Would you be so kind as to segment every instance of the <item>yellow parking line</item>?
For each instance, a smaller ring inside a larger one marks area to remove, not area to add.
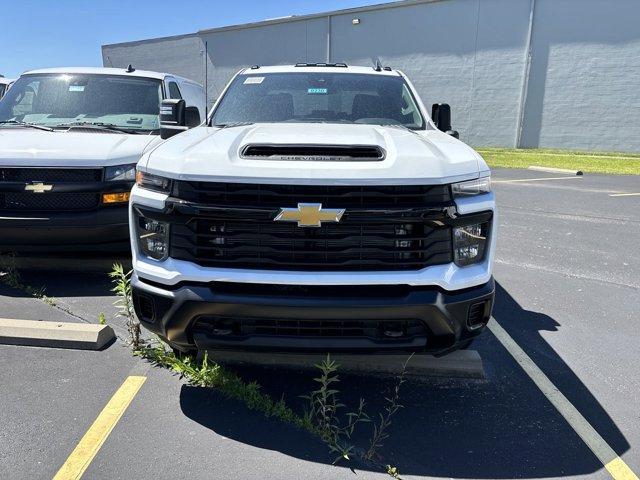
[[[640,193],[617,193],[615,194],[611,194],[608,196],[614,197],[633,196],[640,196]]]
[[[607,443],[576,408],[570,402],[503,328],[494,319],[489,324],[489,328],[494,335],[568,423],[601,462],[614,480],[640,480],[636,475]]]
[[[147,378],[143,376],[129,376],[112,397],[73,451],[59,470],[52,480],[75,480],[80,479],[87,468],[116,425]]]

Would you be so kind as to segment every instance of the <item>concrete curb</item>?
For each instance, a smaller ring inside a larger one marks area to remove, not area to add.
[[[413,377],[453,377],[481,379],[485,377],[482,359],[477,351],[469,350],[460,350],[438,358],[431,355],[421,354],[414,355],[407,367],[407,375]],[[280,354],[253,352],[241,352],[209,351],[207,355],[219,362],[231,364],[255,364],[289,368],[307,369],[312,368],[324,359],[327,355],[309,354]],[[336,354],[331,357],[341,365],[341,370],[350,372],[386,374],[397,375],[401,371],[403,363],[407,360],[409,354],[353,355],[342,355]]]
[[[558,173],[572,175],[582,176],[583,172],[579,170],[574,170],[558,168],[551,167],[533,166],[528,167],[529,170],[545,172],[552,173]]]
[[[0,344],[62,348],[90,350],[99,350],[115,339],[115,334],[111,326],[95,324],[56,322],[9,319],[0,318]]]

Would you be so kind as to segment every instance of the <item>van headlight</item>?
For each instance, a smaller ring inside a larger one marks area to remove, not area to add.
[[[454,227],[453,231],[454,249],[454,261],[456,265],[461,267],[481,262],[484,258],[489,229],[489,222],[484,222]]]
[[[483,177],[474,180],[456,183],[452,184],[452,193],[454,198],[474,196],[491,192],[491,176]]]
[[[141,252],[148,257],[157,260],[164,260],[168,257],[169,243],[169,223],[156,220],[146,217],[138,212],[136,214],[136,223],[137,241]]]
[[[105,181],[121,181],[134,182],[136,177],[136,164],[126,164],[124,165],[120,165],[108,167],[105,168]]]

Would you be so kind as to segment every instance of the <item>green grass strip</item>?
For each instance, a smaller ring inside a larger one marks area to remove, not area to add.
[[[491,167],[510,168],[526,168],[533,166],[560,168],[576,170],[593,173],[640,175],[640,154],[605,152],[578,152],[558,150],[536,149],[476,148]]]

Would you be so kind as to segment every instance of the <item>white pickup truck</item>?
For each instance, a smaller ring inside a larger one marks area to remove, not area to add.
[[[204,125],[172,138],[141,158],[130,206],[134,275],[132,285],[136,312],[143,325],[181,352],[208,349],[327,352],[428,352],[439,354],[467,346],[489,321],[494,295],[492,265],[497,223],[489,169],[479,154],[456,138],[458,133],[451,130],[449,105],[435,104],[431,119],[410,81],[400,72],[388,68],[350,67],[343,64],[299,64],[295,66],[253,67],[240,71],[227,86]],[[163,102],[163,132],[166,137],[185,128],[182,102]]]
[[[206,117],[203,87],[189,80],[167,74],[129,69],[103,68],[61,68],[30,71],[20,76],[0,101],[0,251],[111,250],[127,250],[129,245],[128,208],[129,193],[135,178],[135,165],[143,154],[161,143],[159,114],[162,99],[184,98],[187,104],[188,125],[196,126]]]

